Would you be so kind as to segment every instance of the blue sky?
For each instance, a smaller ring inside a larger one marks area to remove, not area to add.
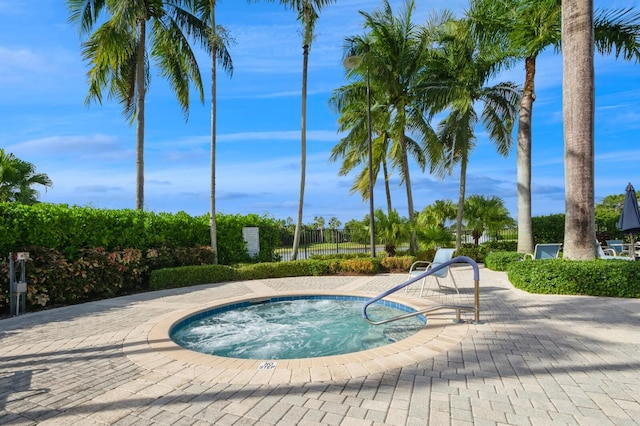
[[[53,180],[54,186],[41,194],[41,201],[115,209],[135,207],[135,126],[129,126],[117,103],[109,101],[87,107],[82,103],[87,93],[86,65],[81,59],[78,27],[68,23],[66,3],[60,0],[0,0],[0,147],[31,163]],[[218,74],[217,211],[226,214],[267,214],[279,219],[296,218],[300,172],[300,121],[302,52],[296,16],[276,3],[248,3],[242,0],[220,0],[217,9],[217,22],[227,27],[236,43],[230,49],[234,64],[233,78]],[[344,38],[363,33],[361,11],[372,12],[382,6],[382,0],[339,0],[321,14],[309,60],[307,179],[303,221],[308,224],[317,216],[342,220],[361,219],[368,213],[368,202],[348,193],[354,177],[338,177],[339,163],[329,163],[329,152],[342,136],[337,133],[337,117],[326,104],[332,90],[346,83],[341,61]],[[154,67],[147,99],[145,154],[145,209],[158,212],[186,212],[193,215],[207,214],[209,207],[209,147],[210,141],[209,98],[203,106],[195,96],[192,100],[189,119],[186,123],[172,92]],[[640,128],[640,65],[596,55],[596,198],[622,193],[629,181],[639,188]],[[533,215],[564,212],[564,179],[561,90],[562,80],[562,57],[549,50],[538,57],[533,125]],[[479,128],[477,148],[472,153],[468,169],[467,193],[502,196],[514,219],[517,215],[515,149],[508,158],[500,158]],[[459,171],[442,181],[412,167],[411,174],[415,208],[420,210],[438,199],[458,200]],[[423,23],[432,11],[447,7],[460,12],[468,5],[466,0],[418,1],[414,22]],[[396,173],[391,183],[393,205],[403,216],[407,215],[406,194]],[[640,7],[639,0],[594,1],[596,7],[617,8]],[[518,64],[498,79],[523,84],[523,64]],[[207,94],[210,80],[209,59],[200,51],[200,61]],[[374,197],[376,207],[385,208],[383,188],[379,182]],[[394,10],[399,11],[403,1],[392,0]]]

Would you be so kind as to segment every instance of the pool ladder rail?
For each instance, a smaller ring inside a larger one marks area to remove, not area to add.
[[[365,320],[371,324],[376,325],[384,324],[427,313],[445,309],[452,309],[456,311],[456,322],[463,322],[461,319],[461,311],[473,311],[475,314],[473,323],[480,323],[479,290],[479,269],[477,263],[472,259],[466,256],[458,256],[409,279],[406,281],[394,287],[367,301],[362,308],[362,315]],[[446,268],[455,263],[467,263],[472,266],[474,275],[474,306],[450,304],[440,304],[424,309],[404,314],[387,319],[378,321],[374,321],[370,319],[367,313],[367,308],[378,301],[389,295],[442,269]]]

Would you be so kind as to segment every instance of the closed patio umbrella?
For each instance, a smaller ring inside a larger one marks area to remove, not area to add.
[[[635,261],[635,253],[634,234],[640,232],[640,211],[639,209],[635,190],[631,183],[629,183],[626,189],[626,193],[620,219],[617,227],[622,230],[624,234],[629,234],[631,243],[630,248],[630,257],[632,254]]]

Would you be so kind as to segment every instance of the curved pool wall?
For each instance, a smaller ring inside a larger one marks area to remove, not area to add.
[[[195,310],[190,304],[181,310],[169,312],[164,316],[148,324],[141,324],[139,328],[125,338],[124,351],[131,361],[143,368],[188,378],[198,377],[211,384],[286,384],[324,382],[332,380],[346,380],[389,371],[421,363],[459,344],[468,331],[469,325],[465,323],[454,324],[449,316],[430,315],[427,323],[420,331],[404,340],[381,347],[348,354],[322,357],[279,360],[270,369],[264,369],[264,360],[228,358],[200,353],[183,348],[171,340],[169,333],[172,328],[186,317],[216,308],[247,302],[258,303],[263,300],[279,297],[312,296],[358,296],[366,298],[372,297],[372,293],[359,290],[349,291],[297,291],[254,292],[255,296],[247,295],[226,298],[202,303]],[[385,299],[418,311],[434,305],[427,299],[410,299],[393,295]]]
[[[257,335],[258,342],[251,342],[245,352],[241,341],[223,343],[219,339],[216,347],[217,355],[225,357],[236,356],[243,359],[261,359],[253,354],[265,356],[269,359],[278,360],[296,358],[300,355],[310,357],[341,355],[388,345],[403,340],[416,332],[427,323],[426,318],[422,314],[397,322],[399,326],[403,326],[404,333],[400,332],[393,336],[385,335],[386,330],[396,322],[384,326],[368,324],[360,315],[360,309],[345,311],[335,305],[332,309],[340,309],[335,315],[339,316],[346,315],[343,319],[353,326],[353,331],[345,331],[347,335],[315,336],[339,340],[343,343],[335,346],[318,345],[306,334],[306,330],[314,330],[313,326],[305,330],[306,324],[301,324],[304,341],[290,340],[292,344],[307,342],[302,347],[295,349],[284,341],[288,340],[279,327],[282,318],[275,321],[274,329],[277,329],[269,341],[260,342],[261,339],[269,339],[263,334]],[[309,301],[325,301],[348,302],[363,305],[371,298],[359,296],[335,295],[295,295],[293,296],[277,296],[262,299],[258,301],[248,300],[204,310],[192,315],[187,316],[173,325],[168,333],[175,343],[187,349],[208,354],[213,354],[207,347],[207,337],[197,342],[189,341],[184,334],[185,329],[200,321],[210,319],[216,322],[215,317],[228,312],[250,308],[263,307],[282,302]],[[395,317],[400,313],[413,313],[417,311],[403,303],[386,300],[379,300],[374,305],[389,308],[387,314],[383,319]],[[256,349],[257,345],[266,344],[281,341],[285,348],[277,346],[271,350]],[[352,340],[364,335],[356,333],[356,329],[366,334],[367,344],[357,345]],[[330,319],[320,311],[311,309],[311,316],[315,312],[320,315],[321,323]],[[341,334],[338,328],[327,323],[329,328]],[[298,311],[292,317],[302,316],[302,312]],[[285,325],[295,328],[296,324],[292,322]],[[212,336],[209,342],[214,343],[216,338]],[[263,325],[270,329],[270,322]],[[250,334],[255,335],[256,329]]]

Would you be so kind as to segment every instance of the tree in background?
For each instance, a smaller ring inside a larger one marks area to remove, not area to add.
[[[314,37],[314,28],[321,9],[336,1],[334,0],[279,0],[279,2],[287,8],[293,9],[298,14],[297,18],[302,24],[303,65],[302,74],[302,95],[301,118],[301,174],[297,218],[291,259],[296,261],[299,244],[300,234],[303,226],[302,222],[306,171],[306,127],[307,117],[306,110],[307,100],[308,60],[310,48]],[[266,0],[272,2],[276,0]]]
[[[214,253],[214,263],[218,264],[217,251],[216,197],[216,136],[217,128],[216,124],[217,108],[217,65],[219,64],[225,72],[231,76],[233,72],[233,66],[231,57],[228,50],[228,46],[232,41],[227,31],[224,27],[216,25],[216,17],[215,12],[216,0],[190,0],[194,2],[192,7],[205,25],[207,26],[208,34],[205,45],[210,53],[211,59],[211,136],[210,159],[211,168],[210,179],[210,230],[211,246]]]
[[[474,245],[478,246],[479,240],[485,232],[497,232],[506,228],[511,228],[516,225],[515,220],[510,215],[501,198],[497,196],[491,196],[487,197],[480,195],[470,195],[465,201],[464,213],[465,227],[472,230],[472,236],[474,240]]]
[[[107,90],[108,97],[116,99],[123,106],[123,113],[131,122],[136,121],[136,163],[137,167],[136,208],[140,210],[144,209],[144,149],[145,99],[150,79],[149,63],[153,61],[160,68],[161,74],[169,81],[187,120],[190,97],[190,85],[192,81],[203,103],[204,93],[200,74],[195,55],[190,46],[186,35],[202,40],[208,39],[208,32],[204,23],[184,7],[190,5],[184,0],[111,1],[99,0],[67,0],[70,14],[69,21],[79,23],[81,35],[88,35],[88,39],[82,43],[82,56],[90,65],[88,73],[89,89],[85,104],[93,100],[102,103],[103,91]]]
[[[0,148],[0,202],[13,202],[30,205],[37,203],[39,192],[31,187],[35,185],[42,185],[46,188],[54,186],[52,182],[46,174],[42,173],[36,173],[36,169],[33,164],[22,160],[16,157],[11,153],[6,154],[4,149]]]
[[[424,208],[417,216],[415,220],[415,228],[417,239],[421,243],[427,248],[439,246],[449,246],[453,239],[453,235],[448,228],[447,223],[456,218],[457,210],[455,204],[450,200],[436,200],[434,203]]]
[[[375,216],[375,230],[377,241],[384,244],[387,255],[391,257],[396,256],[396,248],[401,244],[408,241],[411,236],[411,228],[408,221],[400,216],[397,211],[394,210],[389,216],[385,215],[383,209],[376,209],[374,214]]]
[[[517,115],[520,98],[520,89],[512,82],[501,82],[488,87],[487,83],[495,77],[502,64],[491,51],[487,51],[471,37],[464,22],[452,19],[450,13],[445,12],[442,16],[436,16],[431,24],[438,44],[432,49],[427,70],[423,75],[422,92],[431,109],[431,116],[447,111],[445,116],[438,125],[435,142],[429,144],[432,171],[441,177],[451,173],[455,164],[460,164],[460,184],[456,225],[456,248],[460,249],[462,238],[462,224],[465,204],[466,172],[471,152],[476,144],[475,132],[477,124],[481,123],[488,133],[489,141],[494,144],[499,154],[506,157],[512,146],[512,131]],[[480,115],[476,110],[480,105],[482,109]]]
[[[556,51],[560,51],[561,41],[561,0],[472,0],[467,16],[472,25],[474,36],[485,43],[494,44],[504,52],[516,59],[524,60],[525,77],[518,124],[517,149],[518,232],[518,252],[527,253],[533,252],[534,247],[531,212],[531,174],[532,120],[533,104],[536,98],[535,88],[536,57],[549,47],[553,47]],[[594,22],[595,47],[601,54],[610,54],[614,52],[617,59],[620,55],[626,60],[640,60],[640,13],[631,9],[597,10]]]

